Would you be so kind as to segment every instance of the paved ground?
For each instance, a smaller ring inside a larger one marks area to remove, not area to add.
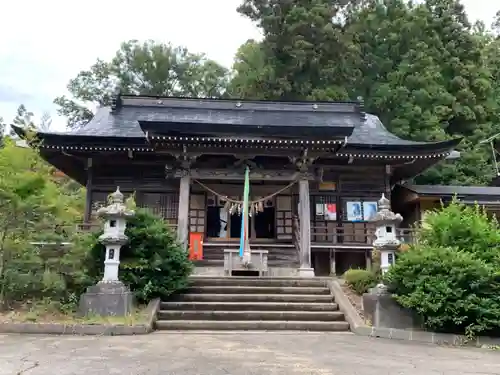
[[[209,333],[156,333],[151,335],[130,337],[56,337],[0,335],[0,374],[55,375],[83,374],[102,375],[106,374],[191,375],[256,375],[279,374],[328,375],[332,374],[353,375],[420,374],[424,375],[443,374],[449,375],[466,374],[500,374],[500,352],[476,349],[450,348],[360,337],[345,333],[337,334],[287,333],[283,334],[267,333],[258,334],[250,333],[213,334]]]

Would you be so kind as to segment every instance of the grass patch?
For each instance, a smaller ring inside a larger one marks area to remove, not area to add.
[[[29,303],[20,304],[0,313],[0,323],[49,323],[72,324],[107,325],[119,325],[130,326],[147,323],[148,317],[146,311],[146,306],[138,306],[131,314],[122,317],[118,316],[108,316],[106,317],[97,315],[93,316],[79,316],[76,312],[76,306],[62,306],[58,303],[43,301],[37,301]]]

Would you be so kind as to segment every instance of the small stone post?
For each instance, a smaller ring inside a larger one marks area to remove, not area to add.
[[[125,233],[127,219],[134,216],[135,212],[127,209],[124,203],[124,197],[118,188],[111,196],[111,204],[98,210],[98,216],[104,218],[105,221],[103,234],[99,237],[99,241],[106,247],[105,254],[103,279],[96,285],[88,288],[86,293],[82,295],[80,302],[80,312],[84,315],[94,314],[105,316],[121,316],[126,315],[131,312],[133,304],[132,292],[118,278],[120,259],[120,251],[122,246],[129,241]]]
[[[376,231],[375,232],[376,238],[373,243],[374,249],[380,250],[381,258],[381,269],[383,274],[385,274],[391,265],[395,263],[395,255],[401,243],[397,236],[396,230],[397,226],[403,220],[402,216],[391,211],[390,206],[390,202],[383,193],[381,198],[378,202],[378,211],[371,221],[375,223],[376,227]]]

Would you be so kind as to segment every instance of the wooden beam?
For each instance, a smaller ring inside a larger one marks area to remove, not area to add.
[[[89,223],[91,219],[92,208],[92,204],[93,174],[92,158],[88,158],[87,163],[86,170],[87,174],[86,189],[86,196],[84,216],[84,221],[85,223]]]
[[[205,170],[193,169],[190,172],[192,179],[209,180],[244,180],[244,172],[227,169],[209,169]],[[291,181],[293,181],[299,177],[299,172],[291,170],[257,170],[250,172],[250,179],[253,180]],[[304,180],[314,180],[315,178],[313,173],[303,174]],[[174,177],[181,177],[184,171],[176,171]]]
[[[218,155],[225,155],[236,156],[246,158],[252,158],[256,156],[277,157],[282,157],[287,158],[291,156],[301,157],[303,151],[303,147],[277,148],[272,148],[272,146],[266,147],[258,147],[254,148],[246,147],[221,147],[213,146],[207,147],[191,146],[186,149],[187,154],[200,155],[205,155],[209,154]],[[334,154],[337,149],[333,149],[330,151],[321,150],[315,151],[310,151],[309,154],[312,157],[327,157]],[[162,155],[172,155],[179,151],[175,149],[163,149],[159,148],[155,153]]]

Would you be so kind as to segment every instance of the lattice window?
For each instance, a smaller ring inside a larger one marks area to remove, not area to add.
[[[178,216],[179,195],[176,193],[172,193],[168,194],[162,194],[161,197],[160,202],[162,209],[162,216],[166,219],[173,219],[177,220]]]
[[[277,239],[288,239],[292,238],[293,228],[293,213],[295,212],[293,204],[294,202],[293,197],[289,195],[278,195],[276,198],[276,221]]]
[[[191,194],[190,199],[190,207],[189,216],[190,232],[204,233],[205,231],[206,210],[205,205],[205,194]]]
[[[178,200],[179,198],[177,193],[153,193],[147,192],[147,193],[141,193],[140,206],[149,210],[156,215],[157,215],[170,222],[175,220],[176,222],[178,215]]]

